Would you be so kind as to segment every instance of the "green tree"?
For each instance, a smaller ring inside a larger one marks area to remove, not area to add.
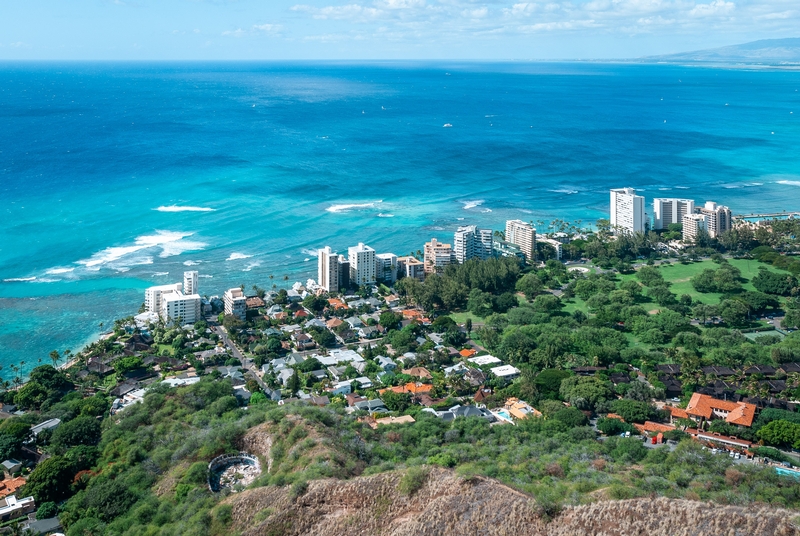
[[[787,296],[791,294],[792,290],[798,286],[797,278],[789,274],[782,274],[770,271],[761,266],[758,273],[751,281],[753,285],[758,291],[775,295]]]
[[[776,446],[790,448],[800,448],[800,424],[798,424],[783,420],[775,420],[760,429],[757,433],[758,437],[768,443]]]
[[[25,496],[32,495],[38,504],[51,501],[58,502],[66,498],[70,493],[70,485],[74,474],[72,462],[60,456],[55,456],[40,463],[29,476],[22,492]]]
[[[405,411],[411,404],[411,395],[408,393],[396,393],[392,391],[386,391],[381,395],[381,399],[389,410],[397,412]]]
[[[610,382],[595,376],[574,376],[565,379],[561,382],[560,393],[561,397],[572,405],[580,409],[593,410],[598,403],[612,398],[614,394],[610,386]]]
[[[536,273],[531,272],[524,275],[520,278],[516,285],[516,290],[523,293],[528,300],[532,300],[540,293],[544,290],[544,285]]]
[[[748,307],[740,301],[731,299],[727,299],[722,301],[719,307],[719,314],[726,323],[736,327],[745,324],[748,312]]]
[[[96,418],[88,416],[80,416],[70,421],[63,423],[54,430],[51,441],[55,446],[63,448],[79,445],[95,445],[99,442],[101,435],[101,428],[100,423]]]

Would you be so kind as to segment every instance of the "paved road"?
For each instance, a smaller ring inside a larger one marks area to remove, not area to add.
[[[263,381],[260,375],[260,371],[255,365],[253,361],[245,357],[243,353],[233,341],[229,337],[223,326],[212,326],[213,331],[218,335],[223,342],[231,351],[232,355],[242,363],[242,367],[246,369],[257,382],[263,390],[267,390],[268,386]]]

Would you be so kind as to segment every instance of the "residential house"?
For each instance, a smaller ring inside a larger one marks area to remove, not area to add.
[[[314,370],[310,372],[309,371],[309,375],[315,379],[318,382],[326,380],[328,377],[327,372],[324,370],[318,369],[320,370]]]
[[[766,365],[754,365],[749,367],[744,370],[744,374],[749,376],[756,374],[760,374],[764,376],[774,376],[777,371],[778,370],[774,367]]]
[[[35,502],[32,496],[20,499],[17,499],[15,495],[10,495],[0,500],[0,522],[5,522],[29,514],[35,510]]]
[[[672,375],[680,375],[681,367],[677,364],[663,364],[655,366],[656,370],[660,373]]]
[[[22,487],[28,482],[25,477],[20,476],[15,478],[8,478],[0,481],[0,498],[3,498],[9,495],[13,495]]]
[[[389,295],[384,298],[384,300],[387,306],[391,308],[398,307],[400,304],[400,299],[398,296],[394,295]]]
[[[360,376],[360,377],[355,378],[355,380],[359,385],[361,389],[370,389],[374,386],[372,382],[368,377],[364,376]]]
[[[290,379],[294,374],[296,372],[292,369],[288,368],[284,368],[279,371],[277,375],[277,380],[285,387],[287,386]]]
[[[310,328],[315,327],[313,328],[327,329],[327,324],[323,320],[316,318],[311,318],[313,319],[307,321],[305,325],[306,329]]]
[[[364,326],[363,322],[357,317],[353,316],[345,319],[345,321],[349,324],[352,329],[356,330]]]
[[[729,367],[717,366],[709,366],[705,367],[702,367],[701,370],[704,374],[708,375],[712,375],[720,377],[728,377],[736,375],[736,371]]]
[[[239,366],[221,366],[217,367],[222,379],[231,379],[234,385],[245,384],[244,376],[240,370]]]
[[[468,358],[467,361],[474,364],[478,366],[482,366],[501,363],[503,362],[498,358],[490,355],[483,355],[485,356],[480,356]]]
[[[446,378],[447,377],[457,374],[463,374],[471,369],[464,364],[459,362],[455,365],[448,367],[443,368]]]
[[[511,365],[502,365],[504,366],[495,367],[491,369],[492,374],[494,374],[497,378],[502,379],[508,381],[512,380],[518,377],[520,373],[519,369],[518,369]]]
[[[415,377],[426,379],[431,379],[432,377],[431,373],[426,368],[422,367],[414,367],[402,370],[402,373]]]
[[[470,369],[464,373],[464,378],[470,385],[474,386],[478,386],[482,385],[486,382],[487,376],[485,373],[480,370],[476,369]]]
[[[446,421],[451,421],[460,417],[478,417],[483,418],[490,422],[495,422],[496,418],[492,413],[484,408],[480,408],[472,405],[464,406],[457,405],[446,411],[435,412],[436,416]],[[422,411],[430,411],[426,409]]]
[[[297,353],[292,353],[286,358],[286,362],[288,366],[296,366],[301,364],[305,362],[307,358],[301,354]]]
[[[57,418],[53,418],[45,421],[36,425],[31,428],[30,432],[34,437],[38,437],[38,434],[46,430],[53,430],[61,424],[61,420]]]
[[[22,467],[22,463],[15,459],[11,458],[2,462],[2,466],[6,473],[11,474],[17,473],[17,472],[21,471]]]
[[[516,419],[524,419],[530,416],[541,417],[542,413],[531,406],[526,402],[513,397],[506,400],[504,407],[511,416]]]
[[[368,339],[372,339],[378,337],[378,331],[376,327],[369,326],[365,326],[358,329],[358,334],[361,338]]]
[[[365,411],[372,413],[387,413],[388,411],[383,401],[379,399],[375,399],[373,400],[362,400],[355,402],[353,406],[356,410]]]
[[[390,358],[383,356],[379,356],[374,359],[380,367],[385,371],[389,372],[390,371],[394,371],[397,367],[396,363]]]
[[[271,306],[267,309],[267,316],[270,318],[274,319],[276,315],[280,313],[284,313],[284,311],[281,305],[276,304]]]
[[[461,350],[460,349],[459,354],[464,358],[469,358],[474,357],[477,353],[477,351],[471,348],[466,348]]]
[[[302,351],[312,349],[316,347],[316,343],[311,336],[305,333],[301,333],[293,337],[294,341],[297,349]]]
[[[340,381],[334,385],[331,391],[331,395],[344,395],[348,394],[352,392],[352,386],[350,381]]]

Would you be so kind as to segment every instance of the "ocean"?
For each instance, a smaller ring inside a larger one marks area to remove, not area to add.
[[[502,230],[506,219],[533,221],[542,230],[555,218],[591,223],[608,214],[608,188],[631,186],[642,190],[650,206],[654,197],[685,197],[727,204],[736,213],[800,209],[800,72],[647,65],[576,63],[392,63],[0,63],[0,326],[0,376],[10,380],[9,365],[24,362],[23,371],[45,362],[51,350],[76,349],[97,336],[115,319],[138,312],[146,286],[181,281],[184,269],[200,270],[200,294],[217,295],[236,285],[282,286],[316,276],[315,249],[328,245],[342,253],[360,241],[400,256],[419,249],[432,237],[448,241],[457,225],[476,224]]]

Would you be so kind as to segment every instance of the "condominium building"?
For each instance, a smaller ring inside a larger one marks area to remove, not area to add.
[[[338,280],[340,289],[348,289],[350,286],[350,264],[348,259],[343,255],[339,255],[338,260],[339,274],[339,278]]]
[[[475,225],[459,227],[454,235],[454,246],[455,258],[459,263],[463,263],[472,258],[485,259],[492,257],[493,253],[493,234],[492,230],[486,229],[478,229]]]
[[[654,230],[666,230],[670,224],[682,223],[684,215],[694,213],[695,205],[694,200],[671,198],[657,198],[653,200]]]
[[[186,295],[180,292],[163,295],[160,315],[166,321],[171,321],[178,322],[182,324],[192,324],[202,319],[201,304],[201,297],[197,294]]]
[[[533,263],[536,256],[536,229],[529,223],[524,222],[520,220],[508,220],[506,223],[505,240],[510,243],[519,246],[522,251],[525,255],[527,261]]]
[[[710,237],[715,238],[727,231],[731,230],[732,226],[732,217],[731,210],[726,206],[717,205],[715,202],[707,201],[703,207],[699,207],[696,212],[707,216],[707,230]]]
[[[425,278],[424,264],[423,262],[412,256],[397,257],[398,277],[403,278],[403,277],[414,278],[421,280]]]
[[[183,292],[187,295],[199,294],[198,289],[198,281],[199,275],[198,271],[185,271],[184,274]]]
[[[185,324],[194,323],[202,318],[201,305],[201,297],[196,293],[197,283],[197,272],[185,272],[184,277],[184,284],[178,283],[151,287],[145,290],[145,306],[148,312],[156,313],[164,321],[179,321]],[[186,290],[186,286],[196,291],[191,293]],[[194,278],[190,275],[194,273]]]
[[[240,288],[233,288],[226,291],[223,296],[224,308],[224,313],[227,315],[232,315],[242,320],[246,319],[246,298],[243,292]]]
[[[426,274],[443,272],[446,267],[454,261],[454,252],[451,245],[442,243],[434,238],[429,242],[425,243],[424,248],[424,270]]]
[[[149,312],[160,314],[162,309],[163,296],[174,293],[182,293],[182,284],[180,283],[173,284],[149,287],[145,291],[145,309]]]
[[[616,233],[625,233],[630,234],[638,232],[646,232],[645,222],[644,197],[636,194],[635,189],[632,188],[610,189],[610,222],[612,229]]]
[[[694,241],[698,234],[703,231],[708,232],[708,223],[709,217],[704,214],[697,213],[695,214],[687,214],[683,216],[682,223],[683,227],[682,232],[682,237],[685,242]]]
[[[391,253],[375,254],[376,270],[376,279],[388,283],[394,283],[397,279],[397,256]]]
[[[375,250],[360,242],[357,246],[348,248],[348,258],[350,265],[350,283],[361,286],[362,285],[375,283],[376,277]]]
[[[331,293],[338,292],[339,288],[339,257],[328,245],[324,248],[318,250],[318,278],[317,282],[320,287]]]

